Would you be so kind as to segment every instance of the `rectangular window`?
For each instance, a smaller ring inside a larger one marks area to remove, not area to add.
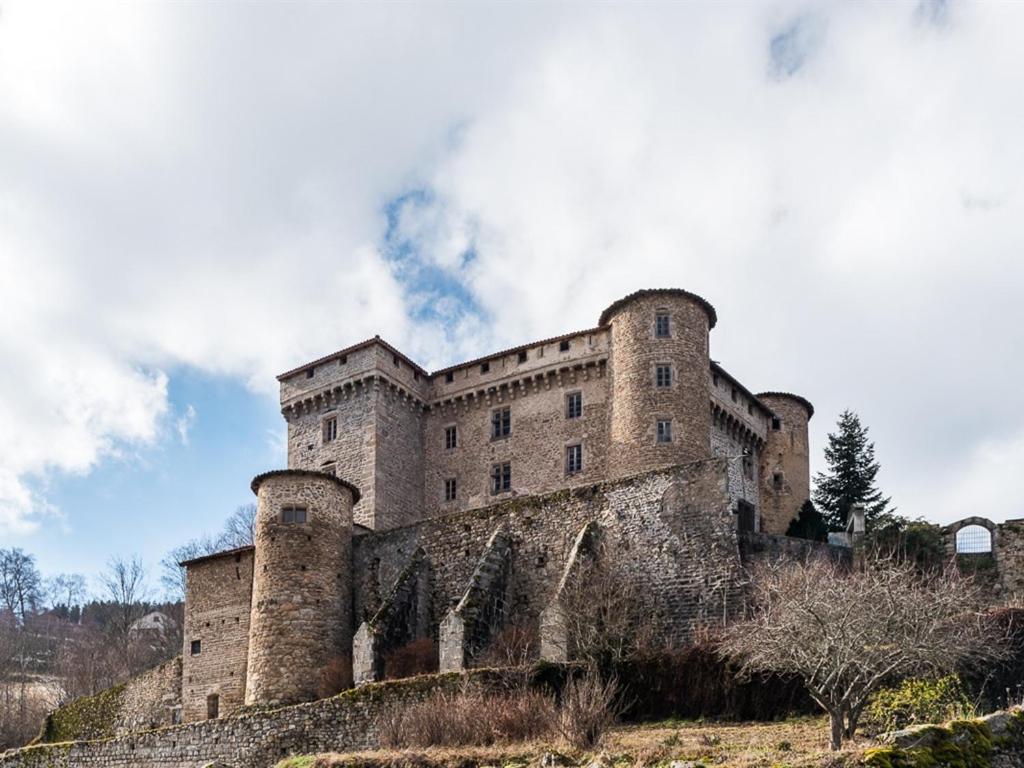
[[[193,656],[201,654],[201,640],[192,640],[190,644],[190,652]]]
[[[771,427],[773,431],[779,431],[781,428],[781,419],[778,417],[772,417],[771,422]]]
[[[444,442],[446,451],[456,448],[458,443],[457,426],[453,425],[445,428],[445,435]]]
[[[511,431],[511,419],[509,406],[492,412],[492,439],[498,439],[510,435]]]
[[[668,312],[658,312],[656,315],[656,319],[655,336],[659,338],[666,338],[670,336],[670,320]]]
[[[445,373],[445,382],[448,383],[452,383],[454,378],[454,372],[450,371]]]
[[[518,352],[518,362],[523,363],[527,361],[528,357],[528,354],[526,350]]]
[[[219,695],[215,694],[212,694],[207,697],[207,719],[217,719],[219,716]]]
[[[778,491],[783,490],[784,486],[784,476],[782,472],[777,472],[773,474],[773,489]]]
[[[672,386],[672,370],[670,364],[658,364],[656,367],[656,387],[661,388],[667,388]]]
[[[719,378],[718,374],[713,374],[713,384],[716,388],[719,384]]]
[[[444,495],[445,501],[454,501],[457,497],[457,482],[456,478],[449,478],[444,480]]]
[[[582,392],[573,392],[566,395],[566,418],[571,419],[581,418],[582,414]]]
[[[343,366],[347,364],[347,355],[342,355],[339,359],[339,366]]]
[[[743,470],[744,476],[748,479],[752,479],[754,474],[753,461],[752,456],[743,456]]]
[[[323,425],[323,442],[330,442],[336,439],[337,435],[337,417],[331,417],[324,420]]]
[[[737,529],[739,533],[754,532],[756,519],[756,510],[754,506],[746,501],[740,500],[737,505]]]
[[[736,388],[732,388],[731,393],[731,398],[733,402],[737,402],[738,400],[738,394]]]
[[[400,367],[400,361],[398,356],[397,355],[393,355],[393,363],[395,367]]]
[[[305,507],[291,506],[282,508],[281,519],[283,523],[307,523],[307,511]]]
[[[564,340],[560,342],[559,348],[561,352],[569,351],[570,347],[570,340]]]
[[[491,476],[492,482],[492,494],[499,494],[511,490],[511,464],[508,462],[492,465],[492,472]]]
[[[752,403],[748,403],[747,407],[748,413],[749,415],[753,415],[753,407]]]
[[[569,475],[580,473],[583,467],[582,456],[582,447],[580,444],[572,445],[566,447],[566,473]]]
[[[657,420],[656,425],[657,443],[672,443],[672,420]]]
[[[307,379],[310,379],[314,377],[315,369],[316,368],[308,368],[305,373]]]
[[[489,372],[490,368],[490,364],[488,360],[480,365],[480,370],[481,374],[485,374]]]

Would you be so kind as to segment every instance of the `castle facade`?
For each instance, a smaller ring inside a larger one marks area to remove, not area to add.
[[[280,375],[282,413],[288,424],[288,468],[259,476],[252,482],[258,501],[255,546],[188,561],[181,714],[186,722],[215,717],[246,704],[279,704],[318,698],[325,668],[350,657],[357,682],[381,678],[386,652],[420,637],[437,640],[441,669],[464,669],[504,623],[527,621],[541,626],[543,647],[558,648],[558,597],[594,538],[601,536],[650,603],[651,620],[665,643],[684,642],[695,621],[726,616],[737,607],[742,536],[783,534],[809,495],[808,424],[814,409],[802,396],[779,392],[755,394],[709,357],[709,335],[718,318],[709,302],[682,289],[641,290],[611,304],[589,329],[517,347],[431,373],[376,336]]]

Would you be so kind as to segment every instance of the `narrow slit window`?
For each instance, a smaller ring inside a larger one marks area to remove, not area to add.
[[[457,482],[456,478],[449,478],[444,480],[444,495],[445,501],[452,501],[457,499]]]

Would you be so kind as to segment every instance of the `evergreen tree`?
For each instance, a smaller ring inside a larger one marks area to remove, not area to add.
[[[885,497],[874,482],[881,465],[876,461],[874,443],[867,439],[868,428],[863,427],[856,413],[846,410],[839,416],[837,432],[829,434],[824,454],[830,470],[826,473],[818,473],[815,481],[814,502],[822,512],[830,530],[845,530],[849,510],[855,504],[860,503],[865,505],[866,528],[870,530],[891,523],[896,519],[894,508],[890,508],[891,497]]]
[[[829,528],[824,518],[809,498],[804,503],[797,518],[791,521],[785,536],[821,542],[827,541]]]

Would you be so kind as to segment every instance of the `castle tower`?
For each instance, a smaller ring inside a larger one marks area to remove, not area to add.
[[[680,289],[641,290],[617,301],[602,313],[599,322],[602,326],[610,323],[612,340],[609,366],[613,391],[608,469],[609,478],[623,477],[640,471],[703,459],[710,455],[709,366],[709,330],[716,324],[715,308],[698,296]]]
[[[332,659],[349,650],[351,638],[352,509],[360,494],[354,486],[332,475],[306,470],[280,470],[257,476],[251,485],[258,498],[255,537],[255,552],[245,704],[289,703],[316,699],[322,672]]]
[[[790,393],[766,392],[757,395],[758,399],[775,413],[767,434],[766,445],[761,453],[760,490],[761,531],[772,534],[785,534],[790,522],[798,516],[802,506],[810,494],[808,423],[814,412],[812,404],[804,398]]]

